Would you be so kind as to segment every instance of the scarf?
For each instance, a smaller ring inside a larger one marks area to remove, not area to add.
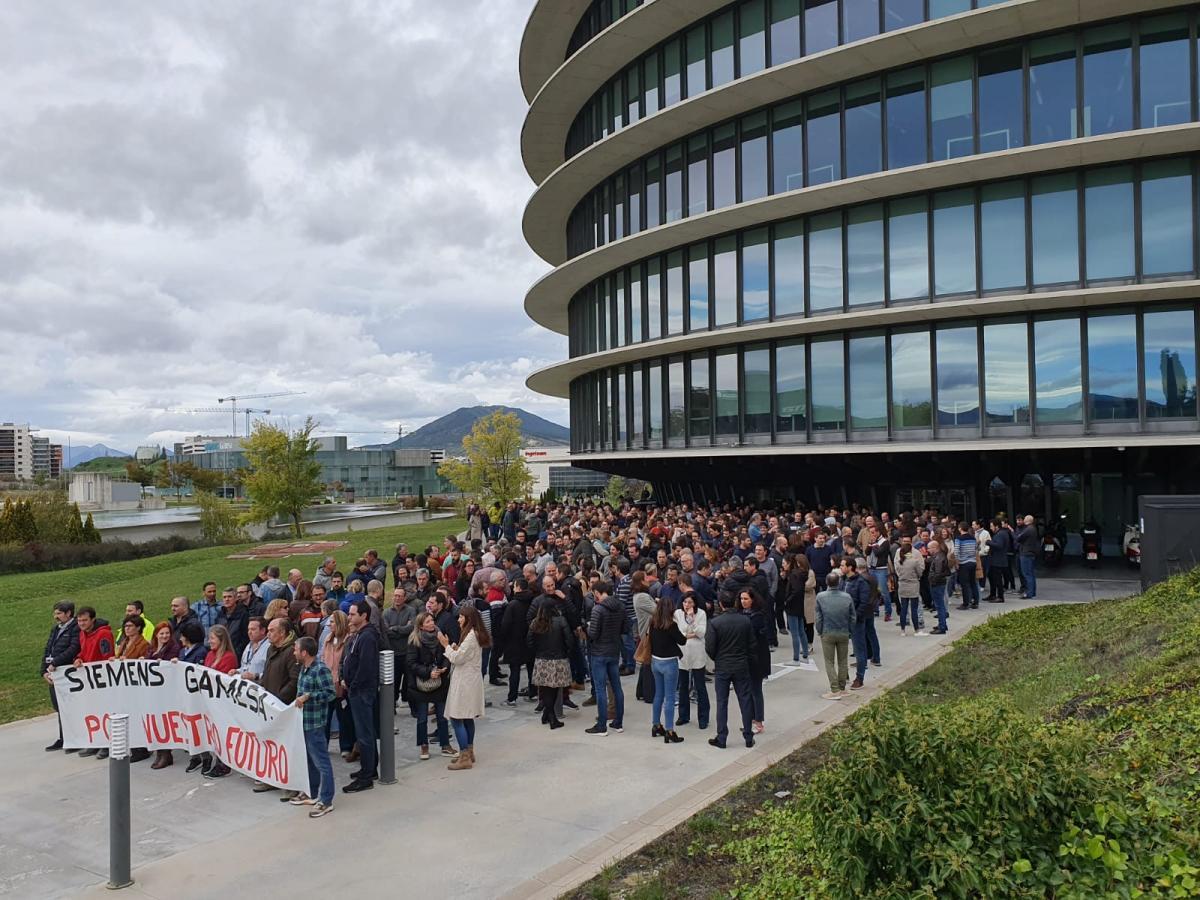
[[[440,645],[437,639],[437,632],[429,632],[422,630],[419,638],[421,646],[431,651],[435,652]]]

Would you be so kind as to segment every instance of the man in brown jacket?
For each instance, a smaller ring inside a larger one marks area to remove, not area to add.
[[[286,705],[295,701],[299,672],[299,664],[294,655],[292,646],[295,640],[291,624],[286,618],[276,618],[267,626],[267,639],[270,645],[263,673],[259,681],[262,687]],[[277,789],[263,782],[256,781],[252,789],[256,793],[272,791]],[[280,801],[287,801],[296,796],[296,791],[284,791]]]

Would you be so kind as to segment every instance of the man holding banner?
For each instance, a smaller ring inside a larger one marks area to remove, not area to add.
[[[55,622],[47,641],[41,666],[41,674],[50,686],[51,703],[58,714],[59,707],[53,680],[53,673],[57,667],[71,665],[80,652],[80,630],[75,618],[75,604],[65,600],[55,603],[53,613]],[[63,749],[64,745],[61,715],[58,715],[58,739],[44,749],[48,752]],[[71,748],[68,753],[76,751]]]
[[[334,779],[325,729],[335,697],[332,675],[323,662],[316,658],[316,640],[305,635],[294,642],[294,655],[299,665],[299,672],[295,705],[303,711],[302,717],[308,765],[309,791],[298,795],[290,801],[294,805],[315,805],[309,814],[310,818],[320,818],[333,810]]]

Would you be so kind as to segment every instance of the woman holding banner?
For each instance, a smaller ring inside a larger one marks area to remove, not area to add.
[[[143,636],[146,621],[139,615],[128,615],[123,619],[122,630],[122,636],[117,645],[116,658],[124,660],[145,658],[149,654],[150,646]],[[130,758],[131,763],[140,762],[151,757],[148,749],[144,747],[136,747],[131,749]]]
[[[230,674],[237,668],[238,664],[237,656],[233,649],[230,635],[228,629],[221,625],[213,625],[209,630],[207,642],[208,650],[204,660],[205,667],[214,669],[225,674]]]
[[[174,636],[170,622],[164,621],[155,626],[151,644],[146,655],[147,658],[161,660],[172,660],[178,658],[180,647]],[[155,752],[155,759],[151,765],[151,769],[161,769],[174,764],[173,751],[165,749],[161,749]]]

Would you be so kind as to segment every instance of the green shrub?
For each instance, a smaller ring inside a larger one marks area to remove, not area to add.
[[[228,503],[209,492],[200,491],[195,494],[200,510],[200,525],[202,537],[207,543],[218,545],[244,543],[250,540],[249,536],[241,525],[238,515]]]
[[[170,536],[139,544],[120,540],[101,543],[69,544],[42,543],[37,541],[20,544],[0,545],[0,575],[62,570],[105,563],[141,559],[201,547],[205,543],[176,536]]]

